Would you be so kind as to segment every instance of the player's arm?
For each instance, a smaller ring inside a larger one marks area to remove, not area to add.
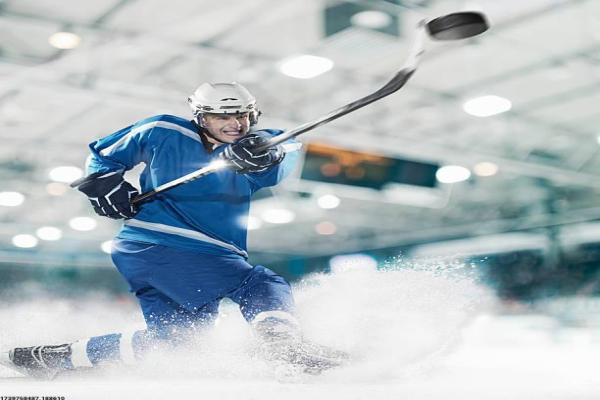
[[[130,202],[139,192],[123,177],[124,172],[132,168],[144,160],[144,152],[145,142],[152,129],[152,124],[139,123],[123,129],[108,136],[91,143],[89,146],[91,153],[86,164],[87,176],[70,184],[88,197],[95,211],[99,215],[115,219],[132,218],[138,211]]]

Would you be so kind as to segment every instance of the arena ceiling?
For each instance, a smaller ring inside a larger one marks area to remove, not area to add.
[[[485,11],[492,28],[484,36],[458,43],[431,43],[419,71],[402,91],[302,137],[305,143],[323,143],[348,149],[443,165],[460,165],[473,170],[482,161],[498,165],[498,173],[430,189],[393,185],[382,191],[338,186],[292,179],[253,205],[253,216],[278,207],[295,212],[294,225],[267,223],[250,233],[251,248],[274,257],[306,257],[451,239],[585,223],[585,240],[600,239],[600,230],[592,222],[600,217],[599,197],[600,53],[600,3],[592,0],[468,1],[440,0],[387,1],[263,0],[242,1],[174,0],[62,0],[0,0],[0,191],[21,192],[25,200],[16,207],[0,207],[0,252],[3,260],[36,259],[87,264],[109,262],[98,247],[118,230],[118,223],[98,219],[96,229],[78,232],[68,226],[72,217],[93,216],[85,197],[61,184],[50,185],[49,173],[54,167],[84,164],[87,143],[150,115],[166,113],[187,116],[186,96],[203,81],[240,81],[254,92],[264,113],[260,126],[292,128],[377,89],[402,65],[419,19],[467,9]],[[317,55],[334,61],[333,69],[312,79],[298,79],[283,75],[278,68],[282,59],[299,54]],[[509,111],[483,119],[463,112],[463,102],[480,95],[499,95],[513,102]],[[43,225],[62,229],[62,240],[41,242],[33,249],[16,248],[11,241],[17,234],[34,234]],[[390,23],[385,30],[350,24],[352,10],[374,10],[388,15]],[[52,48],[47,39],[58,31],[73,32],[81,38],[80,46],[70,50]],[[324,194],[336,194],[342,201],[336,209],[321,209],[316,202]],[[314,226],[329,221],[329,236],[317,233]]]

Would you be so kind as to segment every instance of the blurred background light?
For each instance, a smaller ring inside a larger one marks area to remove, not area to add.
[[[55,48],[64,50],[73,49],[79,46],[81,39],[78,35],[70,32],[57,32],[48,37],[48,42]]]
[[[351,17],[351,21],[353,25],[372,29],[380,29],[385,27],[391,24],[392,20],[389,14],[379,11],[371,10],[356,13]]]
[[[90,217],[74,217],[69,222],[69,226],[73,229],[79,231],[90,231],[96,228],[97,224],[96,220]]]
[[[23,203],[25,199],[24,195],[18,192],[7,191],[5,192],[0,192],[0,206],[13,207],[19,206]]]
[[[49,175],[50,179],[56,182],[70,183],[82,177],[83,175],[83,171],[81,168],[72,166],[60,166],[54,168],[50,170]]]
[[[463,110],[468,114],[479,117],[486,117],[491,116],[505,112],[511,109],[512,104],[508,99],[494,95],[487,95],[467,100],[463,105]]]
[[[436,173],[436,178],[439,182],[444,183],[455,183],[467,180],[471,175],[470,171],[466,168],[461,166],[453,165],[447,165],[447,166],[440,167]]]
[[[28,234],[18,234],[13,237],[12,240],[13,245],[20,248],[32,248],[37,246],[38,244],[38,240],[35,236]]]
[[[321,196],[317,199],[317,203],[320,208],[327,209],[332,209],[336,208],[340,205],[341,201],[340,198],[332,194],[328,194]]]
[[[261,215],[262,219],[266,222],[277,224],[282,224],[292,222],[295,218],[295,213],[287,209],[277,208],[269,209],[264,211]]]
[[[315,230],[318,234],[323,235],[332,235],[336,233],[337,229],[336,225],[333,222],[329,221],[322,221],[315,225]]]
[[[279,66],[280,71],[285,75],[295,78],[302,79],[311,79],[327,72],[333,68],[334,64],[332,60],[322,57],[310,55],[301,55],[292,57],[282,60]]]
[[[240,219],[240,224],[248,230],[256,230],[261,228],[262,227],[262,223],[261,219],[257,217],[252,215],[248,215],[245,219],[244,217]]]
[[[104,253],[111,254],[112,250],[112,240],[108,240],[101,243],[101,249]]]
[[[62,231],[58,228],[50,226],[44,226],[36,230],[36,234],[39,239],[47,241],[54,241],[58,240],[62,238]]]
[[[69,186],[63,183],[57,182],[51,182],[46,185],[46,192],[51,195],[54,196],[61,196],[65,194],[69,189]]]
[[[481,162],[477,164],[473,167],[473,169],[474,173],[479,176],[486,177],[495,175],[498,171],[499,167],[495,164],[490,162]]]

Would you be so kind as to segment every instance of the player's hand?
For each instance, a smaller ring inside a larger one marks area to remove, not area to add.
[[[256,132],[258,133],[251,133],[231,144],[227,146],[221,156],[226,160],[232,163],[235,170],[239,173],[258,172],[262,172],[279,163],[284,159],[285,153],[281,145],[277,145],[263,150],[258,150],[258,147],[268,142],[273,137],[266,133]]]
[[[131,203],[132,199],[139,193],[131,184],[124,180],[122,174],[118,172],[104,173],[98,173],[92,174],[73,183],[70,185],[87,195],[95,211],[98,215],[108,217],[114,219],[125,219],[132,218],[138,211],[135,206]]]

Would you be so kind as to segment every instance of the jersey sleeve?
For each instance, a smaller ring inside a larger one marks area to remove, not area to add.
[[[274,166],[263,172],[257,173],[249,173],[245,175],[252,184],[255,191],[256,190],[265,187],[273,186],[277,184],[290,174],[296,167],[298,163],[301,144],[294,139],[290,139],[282,144],[287,145],[293,145],[291,147],[296,149],[286,152],[285,156],[282,162]],[[273,136],[276,136],[284,132],[280,130],[265,129],[260,132],[266,132]]]
[[[95,141],[88,145],[91,153],[86,162],[86,166],[87,174],[98,173],[104,173],[118,171],[123,172],[132,168],[144,160],[147,147],[148,139],[155,125],[151,119],[146,119],[122,129],[110,135]]]

